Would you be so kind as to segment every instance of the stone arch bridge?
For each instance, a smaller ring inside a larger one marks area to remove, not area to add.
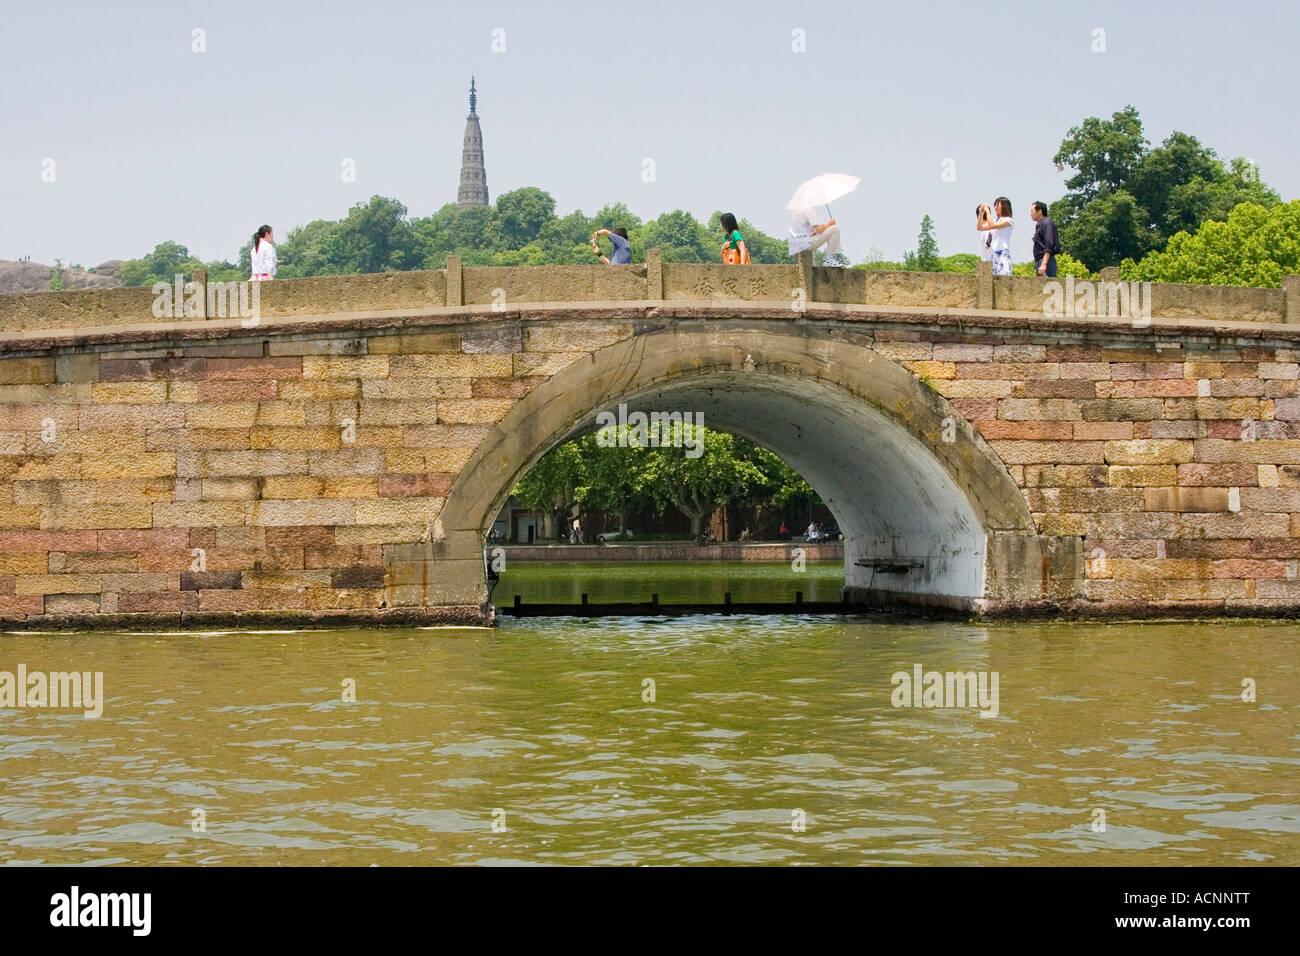
[[[634,410],[691,411],[777,451],[815,486],[844,529],[847,598],[981,614],[1288,614],[1300,607],[1300,283],[1290,276],[1282,289],[1053,285],[1039,278],[822,270],[805,257],[792,266],[664,264],[653,250],[643,265],[464,269],[454,257],[445,270],[262,283],[253,314],[199,272],[187,288],[123,289],[0,296],[0,622],[9,627],[174,625],[180,623],[481,623],[491,618],[483,555],[485,532],[516,481],[552,446],[595,427],[596,413],[625,403]]]

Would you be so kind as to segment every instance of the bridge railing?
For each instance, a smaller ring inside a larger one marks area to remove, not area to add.
[[[244,286],[244,296],[256,284],[256,314],[266,318],[453,310],[496,311],[543,303],[751,302],[769,308],[827,304],[889,309],[1001,312],[1071,317],[1085,323],[1092,316],[1113,314],[1117,304],[1151,318],[1300,324],[1300,276],[1286,276],[1281,289],[1118,282],[1117,270],[1104,270],[1100,281],[993,276],[987,262],[974,274],[959,274],[814,268],[809,253],[788,265],[725,266],[719,263],[665,263],[653,249],[642,263],[619,266],[591,265],[464,267],[458,257],[449,257],[447,269],[279,280]],[[240,300],[233,283],[212,283],[201,269],[187,283],[173,287],[140,287],[0,295],[0,348],[28,333],[141,327],[235,317],[229,304]]]

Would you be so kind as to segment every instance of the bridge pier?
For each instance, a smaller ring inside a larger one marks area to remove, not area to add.
[[[438,609],[441,620],[468,625],[485,625],[493,622],[493,612],[488,600],[482,539],[475,533],[459,532],[449,540],[389,545],[384,546],[384,575],[387,606],[394,609]]]

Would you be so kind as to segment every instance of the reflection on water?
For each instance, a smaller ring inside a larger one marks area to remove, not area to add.
[[[889,619],[785,616],[513,621],[495,629],[145,635],[8,635],[0,637],[0,670],[102,670],[107,698],[102,719],[49,710],[0,710],[0,860],[10,863],[420,864],[425,863],[729,863],[1155,865],[1299,863],[1296,625],[1249,623],[977,626]],[[892,708],[890,675],[919,663],[927,669],[999,672],[1000,716],[983,720],[974,709]],[[1257,681],[1258,700],[1241,701],[1242,679]],[[356,703],[341,700],[346,679],[356,680]],[[1105,832],[1094,831],[1095,810],[1105,810]]]
[[[525,604],[580,603],[584,592],[591,603],[647,603],[657,593],[662,603],[724,603],[724,595],[731,592],[733,603],[764,602],[795,602],[799,592],[805,601],[839,601],[844,581],[843,562],[806,562],[796,572],[788,562],[719,562],[702,565],[682,562],[508,562],[493,592],[491,601],[499,607],[509,607],[517,593]]]

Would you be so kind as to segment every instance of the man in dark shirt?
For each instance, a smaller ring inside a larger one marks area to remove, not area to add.
[[[1058,234],[1053,222],[1047,215],[1047,205],[1040,201],[1035,201],[1031,209],[1031,217],[1036,224],[1033,239],[1033,252],[1036,271],[1039,276],[1055,277],[1057,273],[1056,255],[1060,250]]]

